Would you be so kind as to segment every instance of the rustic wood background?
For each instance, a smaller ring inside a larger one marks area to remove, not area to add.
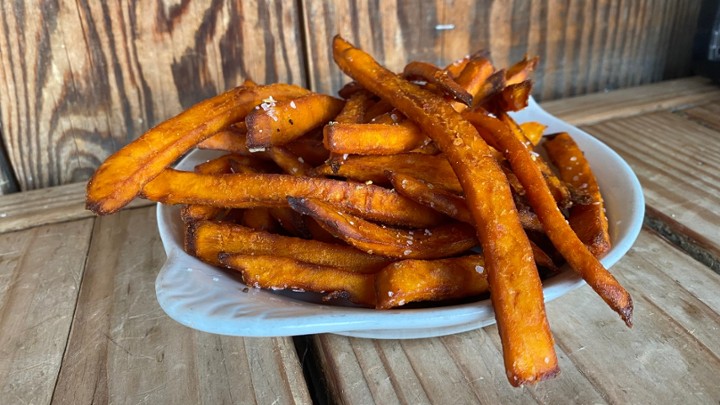
[[[442,65],[478,49],[489,49],[498,65],[506,65],[528,53],[542,57],[533,94],[542,101],[691,75],[690,53],[701,0],[501,0],[373,1],[351,0],[324,1],[178,0],[96,2],[87,0],[30,0],[2,3],[0,23],[0,193],[41,188],[86,180],[105,157],[150,127],[202,99],[236,85],[247,77],[259,82],[283,81],[303,85],[322,92],[334,92],[346,80],[331,63],[329,41],[337,32],[374,54],[380,61],[397,70],[408,60],[424,60]]]

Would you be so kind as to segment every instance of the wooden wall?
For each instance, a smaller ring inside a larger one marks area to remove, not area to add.
[[[155,124],[206,97],[236,85],[248,77],[258,82],[282,81],[303,85],[322,92],[334,92],[346,80],[331,62],[329,42],[337,32],[374,54],[381,61],[397,71],[407,60],[424,60],[442,65],[477,49],[489,49],[498,65],[506,65],[527,53],[541,56],[534,94],[538,99],[545,100],[636,85],[690,75],[690,52],[701,0],[447,0],[427,1],[405,0],[298,0],[294,1],[208,0],[103,1],[81,0],[20,0],[2,3],[0,18],[0,133],[3,143],[0,152],[0,193],[32,189],[86,180],[105,157]]]

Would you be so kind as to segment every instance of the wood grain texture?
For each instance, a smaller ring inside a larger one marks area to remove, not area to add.
[[[694,106],[681,111],[677,111],[678,114],[683,116],[702,125],[712,128],[719,132],[720,132],[720,102],[709,102],[702,105]],[[720,86],[718,86],[718,90],[720,93]]]
[[[96,220],[88,259],[71,332],[52,403],[123,403],[204,404],[231,403],[310,403],[310,397],[303,379],[302,369],[290,338],[262,339],[248,339],[218,336],[189,329],[168,318],[156,302],[153,280],[165,257],[155,226],[155,213],[152,207],[126,211]]]
[[[550,113],[574,125],[585,125],[597,123],[606,120],[633,116],[658,111],[689,109],[696,106],[704,106],[709,107],[720,102],[720,87],[707,79],[699,77],[689,77],[601,93],[596,93],[574,97],[570,99],[563,99],[543,102],[541,106]],[[710,114],[704,114],[705,118]],[[688,115],[692,114],[690,109]]]
[[[96,215],[85,209],[85,183],[72,183],[65,185],[45,188],[0,196],[0,233],[25,229],[37,226],[91,217]],[[156,203],[141,199],[136,199],[124,209],[129,209],[151,205]]]
[[[717,226],[720,221],[720,159],[720,131],[708,127],[671,112],[659,112],[622,119],[618,119],[584,127],[586,131],[595,136],[615,150],[629,163],[642,184],[648,212],[666,224],[677,233],[689,238],[712,254],[716,259],[720,257],[720,236]]]
[[[309,72],[312,89],[324,92],[334,92],[347,80],[333,65],[329,46],[332,36],[337,33],[374,55],[381,62],[397,72],[409,60],[421,60],[443,65],[479,49],[490,50],[497,65],[504,67],[520,59],[527,53],[540,56],[541,61],[535,77],[534,95],[539,99],[546,100],[626,87],[690,75],[690,53],[701,0],[646,0],[635,2],[616,0],[522,0],[515,1],[487,0],[480,1],[461,0],[426,2],[395,0],[380,3],[360,0],[326,2],[319,0],[305,0],[303,9],[307,39]]]
[[[548,304],[548,314],[557,344],[561,371],[559,377],[537,385],[516,389],[507,384],[501,360],[499,335],[495,326],[436,339],[405,340],[370,340],[328,335],[315,336],[314,341],[336,401],[340,403],[477,403],[481,404],[512,403],[710,403],[720,395],[720,387],[713,381],[720,364],[717,354],[720,349],[720,299],[713,291],[720,286],[720,278],[704,266],[694,261],[651,232],[644,231],[627,257],[611,269],[633,294],[637,303],[636,326],[629,330],[587,285]]]
[[[50,403],[70,328],[83,273],[85,256],[89,245],[93,220],[87,219],[68,223],[44,226],[25,231],[0,234],[0,360],[0,403],[7,404],[33,403],[40,404]]]
[[[104,158],[154,125],[202,99],[239,84],[248,76],[261,83],[281,81],[305,85],[305,71],[295,2],[257,2],[249,0],[173,1],[139,2],[125,0],[110,2],[57,0],[4,3],[0,20],[0,124],[10,162],[22,191],[86,180]]]

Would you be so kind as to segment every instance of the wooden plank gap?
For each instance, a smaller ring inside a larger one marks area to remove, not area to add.
[[[316,87],[312,80],[310,59],[311,55],[311,47],[306,19],[309,18],[308,15],[307,5],[305,4],[305,0],[296,0],[297,20],[299,25],[298,29],[301,43],[300,49],[303,54],[302,62],[304,66],[304,75],[303,79],[307,88],[316,91],[315,87]]]
[[[700,237],[693,237],[685,228],[681,233],[677,229],[677,224],[670,218],[649,206],[646,206],[646,212],[644,220],[644,226],[652,230],[660,236],[687,254],[694,259],[720,274],[720,259],[717,254],[706,244],[702,242]]]
[[[3,195],[17,192],[20,190],[18,181],[14,171],[11,166],[9,157],[5,146],[5,142],[0,142],[0,195]],[[0,140],[4,140],[2,129],[2,124],[0,121]]]
[[[311,336],[303,335],[292,337],[296,352],[302,368],[304,379],[314,405],[329,405],[331,400],[325,375],[322,370],[322,368]]]

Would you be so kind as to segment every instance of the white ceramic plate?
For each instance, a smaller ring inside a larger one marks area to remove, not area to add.
[[[246,287],[235,274],[205,264],[182,251],[183,228],[177,207],[158,205],[157,214],[159,231],[168,257],[156,280],[157,298],[161,306],[170,317],[186,326],[211,333],[240,336],[285,336],[324,333],[333,333],[357,337],[378,338],[421,338],[452,334],[475,329],[495,323],[494,314],[489,299],[466,304],[433,308],[415,309],[378,310],[324,305],[313,302],[311,295],[293,294],[281,294]],[[610,148],[588,134],[548,114],[531,100],[530,106],[514,116],[519,122],[538,121],[548,126],[546,133],[569,132],[585,153],[598,179],[606,204],[613,248],[601,261],[608,268],[614,264],[630,249],[641,229],[644,213],[644,200],[640,184],[628,164]],[[567,267],[560,273],[544,282],[545,301],[550,301],[584,284],[582,280]],[[192,170],[196,163],[202,162],[213,156],[212,152],[196,150],[184,158],[176,168],[183,170]]]

